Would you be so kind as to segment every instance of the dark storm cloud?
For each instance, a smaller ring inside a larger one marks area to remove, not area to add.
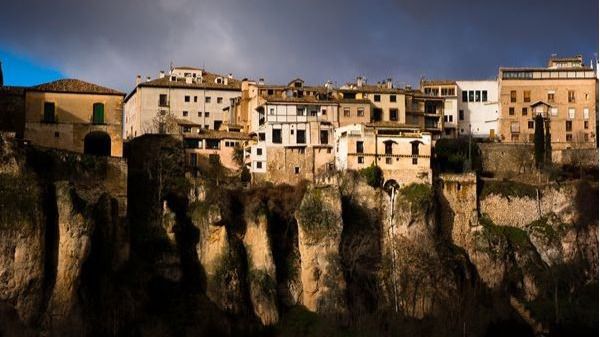
[[[268,82],[284,82],[299,75],[312,84],[330,79],[340,83],[352,80],[357,74],[366,75],[371,83],[391,76],[400,84],[417,82],[421,76],[440,78],[487,78],[496,75],[498,65],[541,65],[551,53],[566,54],[582,53],[588,59],[598,50],[598,0],[548,1],[485,1],[461,0],[317,1],[308,0],[276,1],[248,0],[244,1],[138,0],[77,1],[73,0],[35,1],[21,0],[3,4],[0,10],[0,47],[32,57],[41,63],[55,67],[69,75],[126,90],[131,89],[136,74],[155,76],[160,69],[167,69],[169,64],[204,66],[210,70],[252,78],[265,77]]]

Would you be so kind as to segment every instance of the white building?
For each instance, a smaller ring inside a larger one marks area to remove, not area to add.
[[[472,81],[456,81],[458,92],[458,134],[461,136],[468,136],[470,132],[473,137],[486,138],[496,138],[498,133],[499,106],[498,99],[498,82],[495,80],[474,80]]]
[[[265,179],[272,181],[292,181],[304,179],[312,180],[326,164],[333,161],[333,133],[337,116],[337,102],[332,100],[320,100],[313,96],[295,97],[284,97],[270,96],[265,98],[265,102],[251,112],[252,125],[257,125],[251,133],[256,135],[257,142],[250,147],[250,169],[252,173],[266,174]]]
[[[160,116],[171,116],[176,119],[184,119],[211,130],[227,129],[235,122],[232,106],[235,99],[241,96],[241,82],[233,78],[231,74],[224,76],[206,72],[202,69],[189,67],[177,67],[168,73],[160,72],[159,77],[152,80],[148,77],[144,82],[139,75],[135,87],[131,93],[127,95],[124,101],[124,139],[140,136],[145,133],[154,133],[158,132],[156,125]],[[231,129],[240,129],[236,126]]]

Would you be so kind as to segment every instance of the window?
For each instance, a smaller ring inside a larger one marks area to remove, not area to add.
[[[464,119],[464,110],[459,110],[459,120],[463,121]]]
[[[303,116],[304,114],[304,107],[297,107],[297,116]]]
[[[568,102],[570,103],[574,103],[575,101],[575,91],[569,90],[568,93]]]
[[[322,112],[322,116],[326,116],[327,114],[327,110],[326,109],[322,109],[321,112]]]
[[[364,115],[364,108],[358,108],[357,112],[357,116],[359,117],[363,117]]]
[[[57,130],[54,134],[55,139],[56,138],[59,138],[60,136],[60,134]]]
[[[217,97],[217,103],[219,104],[223,103],[223,97]]]
[[[396,99],[396,95],[390,95],[390,102],[394,102],[398,101]]]
[[[183,117],[187,117],[188,115],[188,111],[184,111],[182,112],[183,116]]]
[[[294,167],[294,172],[295,174],[299,174],[300,170],[301,169],[297,166]]]
[[[321,130],[320,133],[320,140],[321,144],[328,144],[329,133],[328,130]]]
[[[159,106],[163,107],[167,107],[168,106],[167,95],[168,94],[160,94],[159,97]]]
[[[44,110],[43,121],[47,123],[53,123],[56,121],[55,116],[55,103],[51,102],[45,102],[44,105]]]
[[[531,91],[528,90],[524,91],[523,95],[523,101],[526,102],[530,102],[531,100]]]
[[[259,140],[261,141],[265,141],[266,137],[266,134],[264,132],[260,132],[262,133],[259,133]]]
[[[311,108],[310,112],[310,116],[315,117],[317,116],[318,112],[319,111],[315,108]]]
[[[256,162],[256,168],[258,169],[262,169],[262,162],[258,161],[260,162]]]
[[[194,102],[197,102],[197,96],[194,96]]]
[[[276,144],[281,144],[282,142],[281,129],[273,129],[272,132],[272,142]]]
[[[586,120],[590,119],[589,118],[589,108],[584,108],[583,111],[583,118]]]
[[[517,100],[517,94],[515,90],[511,90],[513,91],[510,91],[510,101],[511,103],[515,103]]]
[[[291,129],[290,132],[291,135],[294,135],[295,131],[294,129]]]
[[[514,107],[509,107],[509,114],[510,116],[514,116],[515,114]]]
[[[364,153],[364,145],[363,141],[357,141],[356,144],[356,152],[359,153]]]
[[[462,102],[467,102],[468,100],[468,92],[466,91],[462,91]]]
[[[398,109],[397,109],[393,108],[395,109],[390,109],[390,120],[393,121],[397,121],[398,119]]]
[[[552,107],[551,109],[550,107],[550,112],[552,116],[557,116],[558,114],[558,108]]]
[[[584,129],[589,129],[589,121],[585,120],[587,121],[584,121]]]
[[[574,119],[575,117],[575,108],[569,108],[568,111],[568,118],[570,119]]]
[[[566,141],[567,141],[569,142],[573,140],[573,138],[572,134],[567,134],[566,137]]]
[[[267,95],[269,95],[269,96],[274,94],[273,90],[272,89],[268,89],[267,91]]]
[[[182,130],[184,133],[188,133],[191,132],[191,127],[187,126],[183,126],[182,129]]]
[[[296,139],[296,143],[298,144],[302,144],[306,143],[306,131],[304,130],[297,130]]]
[[[482,102],[487,102],[488,98],[487,97],[487,90],[483,90],[482,93]]]
[[[274,115],[275,113],[275,109],[273,108],[269,108],[269,113],[270,115]]]
[[[533,129],[534,127],[534,121],[528,121],[528,129]]]
[[[205,103],[211,103],[211,98],[212,97],[209,96],[205,97]]]
[[[478,89],[476,92],[475,90],[475,102],[480,102],[481,100],[481,93]]]
[[[364,164],[364,157],[360,156],[356,158],[358,159],[357,160],[358,164]]]
[[[262,156],[262,148],[257,148],[256,151],[257,156]]]
[[[589,141],[589,135],[586,133],[584,133],[584,141],[587,142]]]
[[[566,121],[566,131],[568,132],[572,131],[572,121]]]
[[[204,125],[204,129],[208,129],[207,130],[209,129],[209,125]]]
[[[528,114],[528,109],[527,107],[523,107],[522,110],[522,116],[527,116]]]
[[[350,109],[348,108],[344,108],[343,113],[344,117],[350,117]]]
[[[392,159],[391,157],[387,157],[386,159],[386,163],[387,165],[391,165],[392,163]]]
[[[381,100],[381,96],[379,95],[374,95],[374,101],[376,102],[380,102]]]
[[[210,112],[205,112],[204,115],[204,117],[210,117]]]
[[[548,104],[549,103],[554,103],[555,99],[555,93],[553,92],[548,92],[547,97]]]
[[[104,104],[102,103],[94,103],[93,106],[93,111],[92,120],[93,124],[103,124],[104,122]]]
[[[469,102],[474,102],[474,91],[470,90],[469,93]]]
[[[187,95],[185,96],[184,97],[184,101],[186,102],[190,102],[190,97],[191,96]]]
[[[385,154],[387,155],[391,155],[392,153],[392,144],[394,144],[390,141],[386,142],[385,143]]]
[[[411,143],[412,147],[411,151],[412,157],[412,163],[413,165],[417,165],[418,164],[419,148],[419,143],[418,141],[414,141]]]
[[[451,122],[452,124],[453,120],[453,115],[449,115],[448,118],[450,123]]]
[[[198,111],[197,114],[198,117],[202,117],[202,115],[203,115],[201,111]]]

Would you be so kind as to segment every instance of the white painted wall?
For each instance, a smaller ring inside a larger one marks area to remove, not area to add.
[[[469,124],[473,137],[489,137],[491,129],[497,135],[499,131],[498,128],[499,108],[498,97],[498,82],[495,80],[482,80],[478,81],[457,81],[458,93],[458,136],[469,136]],[[467,92],[467,99],[469,91],[480,91],[487,91],[487,102],[475,102],[463,101],[463,92]],[[460,111],[463,110],[464,120],[460,120]]]

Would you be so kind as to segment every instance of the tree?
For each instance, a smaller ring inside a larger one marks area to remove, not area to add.
[[[552,149],[551,142],[550,123],[550,119],[546,117],[545,122],[545,165],[549,167],[552,163]]]
[[[159,110],[153,118],[149,122],[148,121],[143,129],[144,133],[165,134],[179,134],[179,126],[176,119],[175,115],[171,112],[167,110]]]
[[[380,187],[383,183],[383,173],[380,167],[372,163],[369,167],[362,169],[359,173],[366,179],[368,184],[373,187],[375,188]]]
[[[535,133],[534,133],[535,159],[536,167],[539,169],[543,168],[545,157],[545,147],[544,142],[545,144],[544,129],[544,118],[538,114],[535,118]]]

